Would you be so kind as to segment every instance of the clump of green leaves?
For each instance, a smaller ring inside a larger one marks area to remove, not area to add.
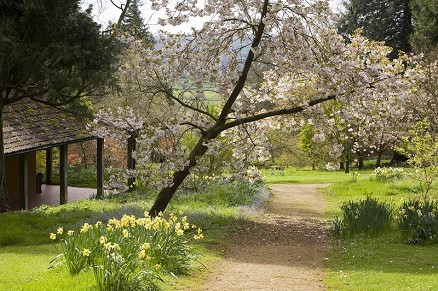
[[[436,136],[432,135],[429,130],[430,126],[428,121],[425,118],[423,121],[419,122],[409,131],[410,136],[403,139],[405,144],[403,148],[398,148],[397,150],[409,158],[408,163],[416,169],[411,173],[411,177],[420,183],[420,189],[424,197],[426,197],[428,193],[433,187],[438,175],[438,141]]]
[[[402,206],[399,209],[398,222],[398,226],[402,236],[402,239],[412,244],[417,244],[434,243],[438,242],[438,202],[434,200],[424,199],[414,199],[403,202]]]
[[[372,198],[368,195],[366,199],[355,202],[352,201],[344,202],[341,208],[342,212],[342,216],[335,216],[332,226],[332,232],[335,237],[340,238],[348,238],[358,234],[362,234],[368,236],[374,236],[379,234],[390,227],[392,216],[392,212],[391,205],[387,202],[380,202],[376,199]]]
[[[191,262],[196,256],[192,249],[191,242],[203,238],[202,230],[187,222],[187,217],[181,217],[171,214],[167,219],[161,216],[152,218],[147,215],[142,218],[136,218],[125,214],[121,219],[111,219],[105,224],[98,222],[93,225],[85,223],[80,230],[69,230],[65,232],[60,226],[55,232],[50,234],[50,239],[58,242],[61,248],[61,254],[52,261],[54,265],[65,264],[72,276],[82,271],[93,270],[99,290],[129,290],[133,288],[137,290],[148,290],[155,288],[155,281],[160,278],[159,274],[163,272],[171,274],[184,274],[189,271]]]

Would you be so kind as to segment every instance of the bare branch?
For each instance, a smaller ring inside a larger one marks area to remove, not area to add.
[[[234,127],[245,124],[272,117],[281,115],[292,114],[298,113],[304,111],[305,109],[327,101],[336,99],[336,95],[329,95],[329,96],[321,98],[308,102],[307,106],[297,106],[295,107],[276,110],[266,112],[250,116],[232,121],[225,124],[216,128],[213,128],[213,132],[218,134],[221,132]]]
[[[229,113],[231,109],[237,98],[243,89],[247,79],[250,68],[251,70],[252,63],[254,59],[254,51],[250,50],[246,59],[244,67],[237,83],[225,104],[217,121],[217,125],[224,124]],[[264,2],[263,9],[262,14],[261,12],[260,22],[258,26],[257,32],[253,41],[251,47],[254,48],[258,47],[262,38],[265,26],[263,21],[267,14],[269,1],[265,0]]]
[[[206,131],[205,129],[193,123],[189,122],[185,121],[187,122],[183,122],[179,124],[182,125],[187,125],[192,126],[192,127],[197,129],[201,131],[201,134],[204,135]]]

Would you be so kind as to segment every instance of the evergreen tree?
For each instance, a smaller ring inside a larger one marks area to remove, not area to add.
[[[414,32],[412,36],[412,43],[416,50],[419,51],[428,52],[432,48],[438,46],[438,0],[411,0],[410,3],[412,8],[412,12],[415,26]]]
[[[362,29],[364,35],[370,39],[379,41],[383,41],[394,49],[390,57],[397,57],[398,51],[411,52],[410,36],[413,31],[411,9],[409,5],[409,0],[351,0],[348,2],[344,2],[345,11],[343,14],[339,23],[339,31],[347,38],[357,29]]]
[[[150,31],[148,27],[144,22],[144,20],[141,15],[141,11],[140,11],[139,7],[143,5],[140,0],[133,0],[129,5],[127,12],[122,22],[120,27],[121,31],[126,32],[135,37],[144,40],[145,43],[154,43],[154,38]]]

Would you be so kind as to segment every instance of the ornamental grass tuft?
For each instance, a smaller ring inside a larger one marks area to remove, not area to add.
[[[166,273],[174,275],[185,274],[190,270],[191,263],[197,256],[192,247],[193,241],[204,237],[201,229],[188,223],[186,216],[178,216],[171,213],[168,218],[164,218],[161,214],[153,219],[146,212],[144,218],[138,218],[124,214],[121,219],[111,219],[105,224],[98,222],[93,225],[86,223],[78,230],[71,230],[65,231],[60,226],[55,232],[50,234],[50,239],[58,243],[62,252],[52,262],[52,266],[65,264],[71,275],[75,275],[82,271],[93,271],[99,290],[148,290],[155,289],[155,281],[161,280],[160,273]]]
[[[390,227],[392,215],[391,205],[386,202],[380,202],[376,199],[369,196],[364,200],[361,200],[357,202],[349,201],[344,203],[341,207],[342,213],[342,217],[336,216],[334,219],[332,226],[332,232],[335,237],[340,238],[348,238],[358,234],[362,234],[366,236],[374,236],[381,233]]]

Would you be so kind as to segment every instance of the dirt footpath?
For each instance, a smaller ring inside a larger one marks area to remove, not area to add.
[[[271,186],[272,194],[265,213],[257,222],[242,224],[236,234],[230,242],[220,246],[224,250],[225,258],[218,263],[211,272],[204,286],[199,286],[199,290],[319,290],[325,290],[323,283],[323,262],[330,245],[322,224],[323,210],[325,206],[323,196],[317,189],[328,185],[310,185],[278,184]]]

